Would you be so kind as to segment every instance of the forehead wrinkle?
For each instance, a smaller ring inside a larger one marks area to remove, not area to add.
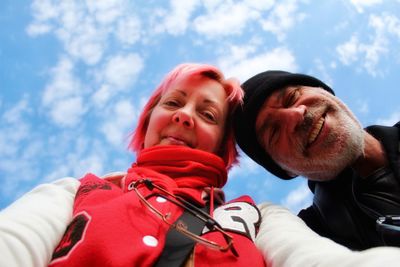
[[[278,89],[278,90],[274,92],[266,98],[260,110],[264,109],[265,108],[279,108],[283,98],[284,98],[286,92],[289,87],[290,86],[288,86],[281,90]]]
[[[184,96],[187,96],[187,94],[184,90],[180,89],[175,89],[175,92],[177,92]]]
[[[182,89],[176,88],[171,88],[165,92],[161,97],[162,98],[174,96],[180,96],[178,95],[185,97],[187,97],[187,93]]]
[[[277,101],[275,102],[279,103],[282,103],[284,97],[289,88],[293,87],[295,86],[286,86],[286,87],[282,89],[284,90],[279,90],[279,93],[277,95]]]

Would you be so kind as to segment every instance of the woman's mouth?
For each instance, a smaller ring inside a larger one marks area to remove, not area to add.
[[[191,147],[191,143],[190,145],[188,142],[181,138],[172,136],[166,136],[165,138],[164,136],[164,141],[165,139],[168,143],[169,144],[174,145],[178,145]]]

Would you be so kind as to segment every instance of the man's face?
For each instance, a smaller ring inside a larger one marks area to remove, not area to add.
[[[364,151],[364,131],[356,118],[346,105],[336,97],[321,88],[304,86],[292,86],[275,92],[265,101],[256,119],[256,131],[260,143],[276,163],[289,173],[303,176],[313,180],[329,180],[333,178],[345,168],[354,162]]]

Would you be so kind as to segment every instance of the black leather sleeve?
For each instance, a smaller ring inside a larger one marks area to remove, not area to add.
[[[327,237],[338,243],[355,250],[361,250],[376,245],[378,237],[374,237],[374,242],[370,243],[367,234],[372,231],[375,232],[375,221],[366,217],[357,207],[352,196],[352,188],[351,184],[352,178],[348,172],[341,177],[334,181],[330,182],[314,182],[313,188],[314,194],[313,205],[308,208],[301,211],[299,215],[306,223],[310,228],[322,236]]]
[[[307,225],[310,228],[315,232],[322,236],[327,237],[329,237],[329,235],[325,225],[321,222],[321,217],[316,210],[313,205],[312,205],[307,208],[300,211],[298,215]]]

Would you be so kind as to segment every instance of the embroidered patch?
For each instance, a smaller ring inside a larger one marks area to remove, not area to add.
[[[59,244],[53,253],[51,263],[62,260],[68,257],[73,250],[84,240],[85,233],[91,219],[90,215],[84,211],[75,215],[74,219],[72,221],[67,228],[65,233]]]
[[[233,231],[242,234],[255,241],[256,234],[258,230],[259,225],[261,221],[261,216],[259,211],[257,207],[249,203],[245,202],[230,202],[232,203],[225,204],[215,209],[214,214],[214,219],[220,224],[223,229]],[[206,226],[203,230],[203,234],[209,231],[209,230]]]
[[[76,198],[80,197],[81,195],[85,195],[89,193],[91,191],[99,189],[104,190],[112,190],[111,185],[105,182],[87,182],[80,186],[76,194]]]

